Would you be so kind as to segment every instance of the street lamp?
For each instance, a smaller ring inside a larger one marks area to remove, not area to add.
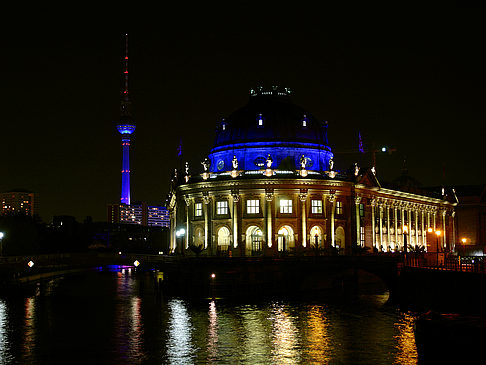
[[[441,236],[441,232],[442,231],[439,230],[435,231],[435,232],[437,239],[437,266],[439,266],[439,237]]]
[[[0,256],[3,256],[3,242],[4,232],[0,232]]]
[[[407,242],[408,226],[406,225],[403,226],[404,243],[404,252],[406,255],[407,251]]]

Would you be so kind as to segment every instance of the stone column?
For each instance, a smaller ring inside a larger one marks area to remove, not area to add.
[[[383,210],[383,203],[380,203],[379,206],[379,251],[383,251]]]
[[[373,249],[376,248],[376,241],[375,222],[375,215],[376,199],[374,199],[371,201],[372,219],[372,239]]]
[[[204,195],[203,193],[204,211],[204,224],[205,230],[204,245],[204,249],[208,249],[209,237],[209,211],[211,199],[208,194],[209,193],[205,193]]]
[[[359,206],[361,202],[361,198],[358,194],[354,199],[355,201],[356,221],[356,243],[357,247],[360,247],[361,245],[361,240],[360,238],[361,236],[360,221]]]
[[[399,245],[399,238],[397,230],[398,228],[397,209],[397,205],[396,201],[393,205],[394,211],[394,233],[395,249],[398,249]]]
[[[335,194],[333,193],[331,193],[328,198],[330,203],[331,203],[331,210],[330,225],[331,243],[332,247],[335,247],[335,231],[334,227],[335,203]]]
[[[184,199],[186,204],[186,227],[185,232],[186,230],[185,239],[185,249],[188,249],[189,247],[189,239],[190,231],[189,226],[190,228],[189,221],[189,208],[191,204],[191,200],[189,197],[185,196],[184,195]]]
[[[232,191],[233,209],[232,221],[233,223],[233,248],[237,248],[238,246],[238,203],[240,200],[240,196],[238,192],[234,191],[233,193]]]
[[[391,249],[391,242],[390,225],[390,208],[389,204],[386,204],[386,210],[387,228],[387,244]]]
[[[445,208],[442,212],[443,231],[443,250],[445,250],[447,246],[446,228],[446,212]]]
[[[268,248],[272,248],[273,241],[272,230],[272,204],[274,197],[273,191],[272,191],[267,190],[265,194],[266,216],[266,226],[267,242],[267,246]]]
[[[415,227],[415,247],[417,247],[419,242],[418,237],[419,237],[418,232],[418,221],[419,217],[418,212],[418,208],[416,208],[414,209],[415,217],[414,223]]]
[[[301,203],[301,211],[302,211],[301,215],[302,235],[302,247],[306,248],[307,244],[307,228],[306,207],[306,202],[308,194],[307,195],[307,190],[301,189],[299,196],[299,199]]]

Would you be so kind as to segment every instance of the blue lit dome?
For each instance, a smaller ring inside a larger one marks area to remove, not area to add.
[[[299,168],[299,162],[302,155],[306,157],[308,170],[323,171],[327,170],[329,159],[333,156],[327,142],[327,123],[317,119],[307,111],[291,102],[289,90],[275,87],[268,91],[261,88],[252,91],[249,102],[243,107],[235,111],[220,123],[217,129],[214,146],[209,156],[211,163],[211,172],[219,172],[231,170],[233,156],[237,156],[239,169],[246,170],[257,170],[265,168],[265,160],[269,154],[273,161],[272,168],[282,169]]]

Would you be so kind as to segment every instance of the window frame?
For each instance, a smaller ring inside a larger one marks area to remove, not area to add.
[[[343,213],[343,205],[342,201],[338,201],[340,200],[336,201],[335,212],[336,215],[342,215]]]
[[[323,204],[322,199],[311,199],[311,213],[314,214],[322,214],[323,212]],[[315,202],[320,204],[318,204],[314,205]],[[315,209],[320,211],[315,211],[314,207]]]
[[[229,213],[229,208],[228,201],[226,200],[219,200],[217,201],[216,202],[216,215],[221,216],[228,215]]]
[[[260,214],[260,200],[258,199],[247,199],[246,202],[246,214],[250,214],[252,215],[256,214]],[[251,205],[252,202],[256,203],[255,205]]]
[[[292,199],[286,198],[281,198],[279,201],[279,213],[282,214],[292,214],[293,212],[293,203]],[[282,205],[282,202],[290,202],[286,205]]]
[[[198,218],[203,216],[203,209],[202,202],[196,202],[194,205],[194,216]],[[197,213],[200,212],[200,214]]]

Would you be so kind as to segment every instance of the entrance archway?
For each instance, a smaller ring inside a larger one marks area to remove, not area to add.
[[[345,235],[344,228],[340,226],[336,228],[335,235],[335,247],[341,250],[343,250],[345,247]]]
[[[313,226],[310,231],[310,239],[311,247],[313,247],[316,249],[323,248],[323,238],[322,229],[318,226]]]
[[[258,226],[249,226],[246,231],[246,246],[245,244],[246,251],[246,255],[250,256],[258,255],[262,255],[263,239],[263,233]]]
[[[193,245],[197,247],[202,246],[200,247],[204,247],[204,230],[201,228],[199,227],[195,229],[193,239]]]
[[[280,228],[278,232],[278,236],[277,243],[278,251],[281,252],[289,251],[291,249],[295,247],[294,234],[293,230],[290,226],[286,225]]]
[[[218,231],[218,238],[217,249],[218,253],[227,253],[230,245],[230,232],[228,228],[226,227],[221,227]]]

